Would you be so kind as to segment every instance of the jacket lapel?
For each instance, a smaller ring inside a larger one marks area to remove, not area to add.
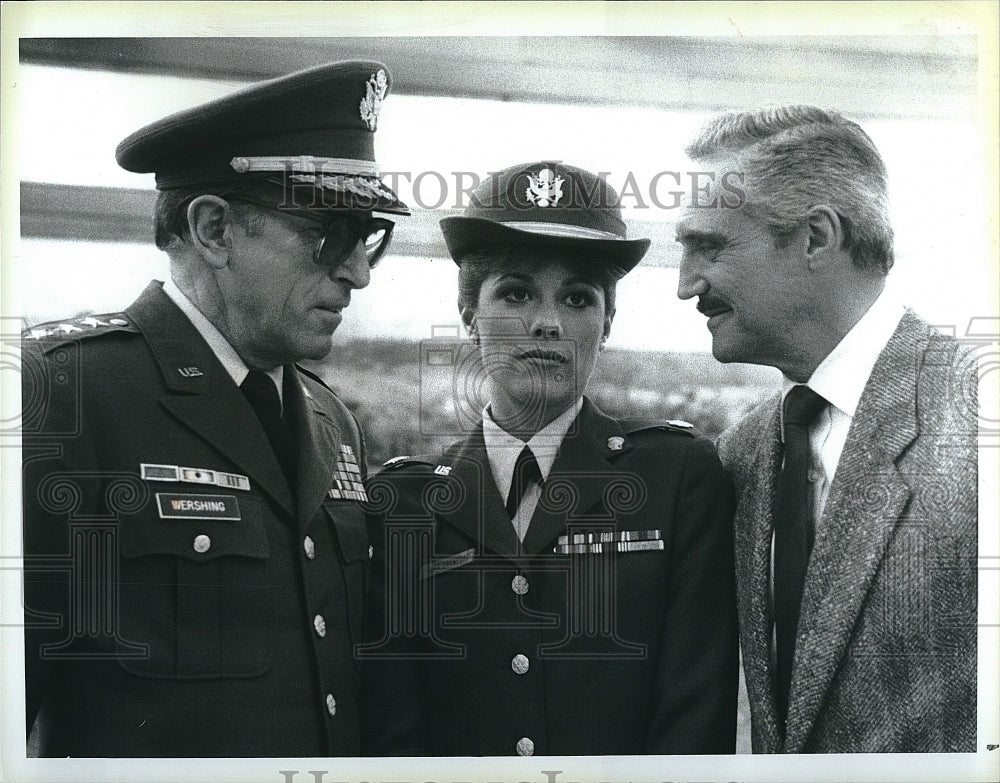
[[[800,632],[792,675],[786,752],[801,752],[815,722],[865,604],[872,581],[884,557],[889,540],[910,499],[912,490],[896,463],[918,434],[915,399],[918,370],[928,338],[917,317],[907,313],[876,363],[856,410],[817,533],[807,573],[800,617]]]
[[[342,440],[340,430],[323,409],[315,403],[311,393],[293,365],[284,366],[284,405],[292,409],[298,453],[296,507],[299,526],[304,530],[321,504],[328,490],[333,486],[339,450]]]
[[[162,290],[161,284],[153,282],[149,285],[137,301],[126,311],[142,332],[161,370],[168,392],[160,399],[163,407],[199,437],[236,464],[264,492],[291,514],[293,507],[292,496],[277,460],[262,428],[256,425],[255,412],[197,330]]]
[[[518,556],[522,550],[511,521],[507,516],[503,501],[496,486],[487,454],[481,422],[466,439],[446,451],[438,465],[450,468],[448,478],[460,500],[456,506],[443,509],[439,512],[440,516],[469,537],[482,544],[485,550],[510,558]]]
[[[754,748],[755,752],[777,752],[781,741],[775,703],[774,680],[770,654],[773,620],[772,604],[770,599],[771,549],[776,482],[781,465],[780,397],[764,408],[765,420],[761,429],[752,428],[754,438],[761,433],[756,444],[748,474],[751,478],[743,489],[736,514],[735,529],[736,572],[742,653],[748,689],[753,710],[755,734],[766,740],[768,747]]]
[[[627,444],[620,424],[603,413],[585,397],[583,408],[562,442],[524,539],[523,550],[528,555],[538,554],[550,546],[557,536],[565,534],[568,522],[585,514],[599,503],[608,485],[609,474],[620,472],[609,461],[608,457],[626,453],[627,445],[616,451],[610,451],[607,440],[616,435]],[[558,484],[572,485],[572,505],[566,508],[564,503],[546,501],[546,493],[558,492]]]

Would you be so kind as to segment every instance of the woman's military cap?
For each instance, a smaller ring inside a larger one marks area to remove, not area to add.
[[[126,170],[143,173],[154,172],[158,190],[204,186],[217,187],[254,179],[281,185],[297,202],[306,197],[313,203],[313,187],[322,192],[324,205],[407,214],[409,210],[381,180],[374,153],[374,136],[381,107],[392,82],[387,67],[375,61],[334,62],[247,87],[225,97],[169,116],[146,126],[122,140],[116,151],[117,162]]]
[[[457,263],[472,252],[495,246],[520,245],[579,248],[597,251],[624,274],[636,266],[649,248],[650,239],[628,239],[617,192],[601,177],[568,164],[551,162],[536,162],[514,166],[490,175],[472,192],[470,202],[463,215],[441,219],[440,225],[451,256]]]

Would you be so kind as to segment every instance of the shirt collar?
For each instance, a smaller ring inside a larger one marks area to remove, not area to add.
[[[176,284],[170,277],[163,285],[163,291],[178,307],[189,320],[205,341],[237,386],[242,384],[249,372],[249,368],[226,338],[196,306]],[[276,384],[280,400],[282,396],[283,368],[279,366],[270,370],[264,371]]]
[[[577,401],[551,422],[525,442],[506,431],[493,420],[488,404],[483,413],[483,432],[487,453],[496,482],[502,497],[506,497],[509,491],[516,460],[525,445],[529,447],[537,460],[541,476],[546,480],[551,470],[560,446],[568,430],[582,408],[583,398],[579,397]]]
[[[893,296],[883,291],[863,316],[816,368],[808,380],[806,385],[849,416],[853,417],[869,377],[879,356],[891,338],[905,312],[904,306]],[[796,383],[784,376],[782,387],[782,400]]]

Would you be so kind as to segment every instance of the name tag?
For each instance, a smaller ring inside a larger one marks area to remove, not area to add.
[[[160,519],[187,519],[237,521],[241,519],[237,498],[231,495],[212,495],[190,494],[155,493]]]

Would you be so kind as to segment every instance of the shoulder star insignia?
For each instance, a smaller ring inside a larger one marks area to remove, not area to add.
[[[80,323],[81,323],[91,328],[95,328],[101,326],[108,326],[109,324],[96,318],[92,316],[88,316],[88,317],[81,319]]]

